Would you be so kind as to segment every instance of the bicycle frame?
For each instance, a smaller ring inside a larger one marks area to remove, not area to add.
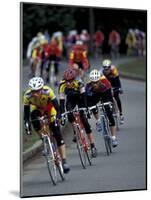
[[[78,113],[74,113],[75,122],[74,127],[74,128],[78,128],[79,130],[78,134],[79,132],[79,136],[82,142],[83,146],[86,152],[88,149],[88,144],[84,135],[84,128],[80,118],[80,114]]]
[[[108,156],[111,152],[112,154],[111,139],[111,134],[110,130],[109,123],[106,113],[104,106],[107,105],[111,106],[112,103],[110,102],[105,102],[107,103],[103,103],[99,105],[93,106],[89,108],[91,110],[95,108],[99,109],[101,121],[102,127],[102,131],[105,144],[105,146],[107,154]]]
[[[85,169],[86,167],[86,156],[89,164],[90,165],[92,164],[91,161],[89,153],[90,148],[86,138],[84,134],[84,127],[82,123],[80,118],[80,114],[79,111],[82,110],[84,111],[86,108],[76,108],[72,111],[68,111],[63,114],[62,113],[62,117],[66,116],[67,118],[67,114],[72,113],[74,116],[75,121],[74,121],[73,125],[74,131],[76,135],[77,144],[77,148],[79,153],[80,160],[83,168]]]
[[[50,131],[48,121],[48,116],[43,116],[41,117],[40,117],[36,120],[40,120],[41,126],[42,128],[40,132],[41,132],[41,138],[43,139],[43,143],[44,153],[46,160],[49,174],[52,181],[53,185],[56,185],[57,183],[57,168],[61,177],[62,181],[64,180],[64,176],[62,164],[61,158],[59,153],[57,147],[55,139]],[[53,117],[55,116],[51,116],[49,117]]]

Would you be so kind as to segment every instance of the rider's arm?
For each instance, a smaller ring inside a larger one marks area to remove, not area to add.
[[[115,77],[114,81],[116,89],[117,88],[121,88],[121,82],[119,76]]]
[[[84,107],[87,107],[87,99],[85,87],[82,81],[78,84],[80,84],[80,91],[81,97],[83,104]]]
[[[29,123],[30,111],[30,106],[28,105],[24,105],[24,121],[28,121]]]
[[[60,83],[59,88],[59,92],[60,106],[60,112],[63,113],[65,112],[65,89],[66,87],[65,82],[63,79]]]
[[[51,101],[53,105],[57,112],[57,115],[61,114],[60,113],[59,104],[57,98],[56,98]]]
[[[61,113],[64,113],[65,111],[65,99],[60,99],[60,109]]]
[[[68,66],[71,67],[73,65],[74,61],[74,53],[73,50],[70,54]]]
[[[30,114],[30,105],[31,91],[29,90],[27,90],[24,95],[23,101],[24,103],[24,124],[26,133],[29,135],[31,134],[31,129]]]
[[[86,51],[85,50],[82,54],[82,59],[84,71],[85,70],[89,68],[89,63],[87,57]]]
[[[24,109],[24,121],[29,121],[30,115],[30,100],[31,94],[30,90],[27,90],[24,95],[23,97]]]
[[[112,72],[114,76],[114,80],[115,86],[113,87],[120,88],[121,88],[121,83],[118,70],[115,66],[112,66]]]

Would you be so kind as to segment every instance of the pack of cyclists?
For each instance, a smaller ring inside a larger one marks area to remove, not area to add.
[[[45,81],[43,77],[43,71],[46,59],[49,63],[52,59],[55,61],[55,70],[56,82],[59,81],[58,74],[58,64],[62,56],[62,49],[60,49],[56,39],[56,37],[62,38],[62,34],[58,32],[48,41],[44,35],[37,36],[35,46],[28,50],[28,56],[32,58],[31,67],[33,74],[29,81],[27,89],[24,94],[24,98],[23,102],[24,106],[24,123],[29,125],[30,133],[32,133],[32,128],[35,130],[41,139],[41,125],[37,118],[45,114],[49,116],[55,115],[59,122],[57,126],[54,124],[54,120],[51,116],[49,119],[49,129],[53,132],[62,160],[64,173],[69,173],[70,168],[67,162],[66,153],[66,147],[60,127],[65,125],[61,118],[62,113],[73,110],[77,106],[80,108],[86,107],[86,114],[82,111],[80,111],[80,117],[89,141],[91,152],[91,156],[95,158],[97,155],[97,150],[94,137],[89,119],[90,117],[89,107],[96,105],[100,101],[104,103],[109,102],[113,102],[113,98],[116,100],[120,115],[120,123],[123,124],[124,120],[120,96],[123,92],[119,73],[117,67],[112,64],[111,60],[105,59],[100,65],[88,72],[90,70],[90,66],[87,54],[87,47],[84,42],[78,39],[72,47],[69,54],[69,60],[67,66],[62,75],[62,77],[58,85],[58,94],[54,91],[53,91],[49,82],[49,76]],[[112,147],[118,147],[118,141],[115,122],[113,115],[113,111],[109,106],[105,106],[105,110],[109,121],[109,125],[111,133]],[[96,120],[96,130],[101,132],[101,120],[97,109],[93,109],[92,112]],[[35,74],[34,67],[39,63],[41,71],[38,76]],[[71,113],[68,116],[68,120],[73,127],[74,117]],[[88,77],[88,81],[86,83],[83,78],[84,74]],[[76,142],[75,134],[73,131],[73,142]],[[47,72],[51,69],[47,68]]]

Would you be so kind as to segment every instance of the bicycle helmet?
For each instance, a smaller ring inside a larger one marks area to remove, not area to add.
[[[83,41],[79,40],[77,40],[76,43],[76,45],[83,45]]]
[[[89,75],[89,77],[90,81],[95,82],[99,80],[101,75],[100,71],[99,71],[96,69],[95,69],[91,71]]]
[[[36,91],[42,89],[42,88],[44,85],[44,80],[40,77],[34,77],[30,79],[29,83],[29,87],[32,91]]]
[[[109,59],[105,59],[107,60],[104,60],[102,64],[104,69],[109,69],[111,66],[111,61]]]
[[[64,79],[68,81],[71,80],[75,79],[77,74],[76,72],[77,71],[71,68],[69,68],[65,70],[64,73]]]

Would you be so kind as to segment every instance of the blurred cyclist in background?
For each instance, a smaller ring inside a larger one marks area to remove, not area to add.
[[[28,45],[27,50],[27,59],[29,60],[31,71],[30,77],[32,77],[38,74],[36,74],[37,65],[40,65],[39,60],[40,62],[41,58],[42,47],[41,45],[42,41],[47,41],[47,40],[42,32],[38,32],[37,34],[31,41]]]
[[[69,68],[64,71],[64,74],[63,78],[60,83],[59,88],[60,103],[60,107],[61,113],[65,113],[65,107],[67,111],[72,111],[76,106],[76,105],[80,108],[86,107],[87,109],[87,101],[86,97],[85,88],[83,81],[81,79],[77,79],[77,74],[75,70],[70,68]],[[89,140],[91,149],[92,157],[96,157],[97,153],[95,146],[94,141],[92,130],[90,125],[84,113],[84,111],[80,111],[81,120],[83,124]],[[74,118],[73,114],[69,114],[68,117],[69,122],[73,125],[74,122]],[[74,137],[73,141],[75,141],[76,138]],[[64,125],[64,124],[65,123],[61,124]],[[65,104],[66,101],[66,106]]]
[[[75,45],[74,45],[72,50],[70,54],[68,66],[72,68],[74,68],[75,65],[73,64],[77,64],[79,68],[80,72],[80,77],[83,78],[84,74],[89,68],[90,67],[89,62],[87,56],[87,52],[85,46],[82,41],[78,40]]]
[[[70,30],[65,40],[66,54],[67,58],[69,58],[69,56],[73,46],[74,46],[78,38],[79,38],[77,30]]]
[[[63,33],[60,31],[56,31],[58,32],[53,33],[52,38],[55,38],[58,45],[59,50],[60,49],[62,55],[63,53],[64,40]]]
[[[138,29],[135,29],[134,31],[136,39],[136,47],[137,53],[136,51],[137,55],[137,56],[141,56],[145,55],[144,51],[145,49],[144,44],[145,46],[145,33],[142,31]]]
[[[97,30],[94,35],[93,37],[94,45],[94,52],[95,50],[94,54],[94,58],[97,58],[102,56],[102,48],[104,40],[105,39],[104,36],[103,32],[101,30]]]
[[[136,39],[135,34],[133,29],[129,29],[127,34],[126,37],[125,42],[127,46],[127,55],[130,56],[134,56],[135,55],[136,47]]]
[[[86,90],[88,106],[90,107],[96,105],[97,103],[101,101],[101,103],[112,102],[113,104],[113,100],[111,88],[112,87],[110,83],[105,76],[101,74],[101,72],[95,69],[91,71],[89,75],[89,81],[86,86]],[[116,147],[118,144],[116,136],[116,128],[112,110],[109,105],[105,105],[104,107],[108,118],[109,120],[109,124],[111,132],[112,138],[112,143],[113,147]],[[96,126],[97,131],[101,131],[101,122],[99,114],[97,109],[92,109],[93,113],[97,121]]]
[[[123,92],[120,79],[118,70],[116,66],[111,64],[113,63],[110,60],[106,59],[104,61],[103,59],[102,65],[102,69],[100,70],[109,81],[111,83],[113,90],[113,95],[117,103],[118,108],[120,113],[120,123],[122,124],[124,123],[124,119],[122,109],[122,105],[119,94],[122,94]]]
[[[49,127],[50,129],[53,133],[57,143],[58,149],[60,153],[62,160],[63,165],[64,173],[68,173],[70,169],[67,163],[66,159],[66,155],[65,144],[61,133],[59,124],[56,126],[54,119],[55,118],[51,116],[56,116],[57,120],[58,119],[60,118],[60,114],[59,105],[56,97],[52,89],[44,84],[43,78],[39,77],[33,77],[29,82],[29,87],[26,91],[24,95],[24,120],[25,128],[27,127],[27,123],[30,130],[30,135],[31,133],[31,121],[33,126],[33,127],[43,141],[41,130],[41,127],[42,129],[39,119],[38,121],[38,117],[40,117],[44,115],[47,115],[49,119]]]
[[[62,55],[62,53],[59,47],[55,38],[52,38],[50,41],[50,42],[45,49],[45,57],[47,61],[49,61],[48,65],[46,69],[47,71],[47,75],[46,82],[48,83],[50,82],[50,78],[49,76],[50,68],[53,61],[54,63],[54,77],[56,87],[58,83],[58,82],[59,66]]]
[[[121,37],[119,33],[115,30],[112,30],[109,34],[109,39],[108,43],[110,47],[110,53],[112,58],[118,58],[120,54],[119,53],[119,48],[121,41]]]
[[[84,28],[81,32],[81,34],[79,36],[79,41],[80,39],[83,43],[87,51],[88,54],[89,45],[90,37],[90,36],[87,30],[85,29]]]

